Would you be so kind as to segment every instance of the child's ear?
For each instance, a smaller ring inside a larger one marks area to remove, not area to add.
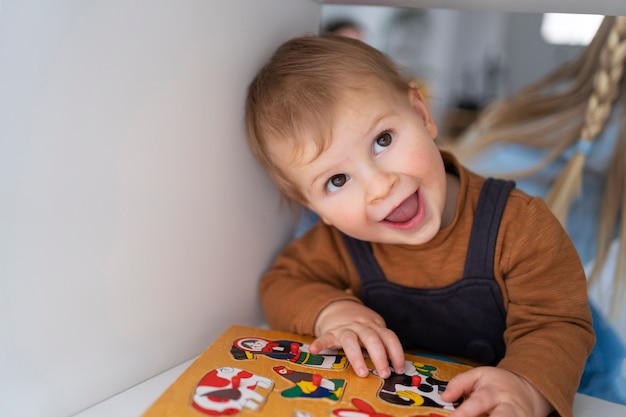
[[[422,94],[419,88],[415,82],[411,81],[409,84],[408,93],[409,99],[411,106],[420,117],[422,119],[427,130],[434,140],[436,138],[438,133],[438,129],[430,112]]]

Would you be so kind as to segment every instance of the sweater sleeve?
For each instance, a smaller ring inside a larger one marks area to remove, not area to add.
[[[502,275],[508,300],[507,317],[507,329],[504,336],[507,349],[505,357],[498,366],[524,377],[544,395],[561,417],[571,417],[573,401],[585,363],[595,341],[587,295],[585,274],[575,249],[566,233],[542,201],[538,198],[526,199],[511,197],[525,200],[527,204],[513,204],[510,212],[504,214],[509,220],[500,234]]]
[[[342,260],[341,251],[345,251],[339,234],[327,225],[319,224],[299,239],[292,241],[282,253],[278,256],[269,272],[262,277],[260,284],[260,293],[261,301],[268,324],[273,328],[299,334],[314,335],[314,324],[321,310],[331,303],[340,300],[349,300],[361,302],[347,290],[349,287],[347,265]]]

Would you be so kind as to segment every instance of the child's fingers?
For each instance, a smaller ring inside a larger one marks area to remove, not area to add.
[[[475,391],[475,387],[481,377],[480,368],[476,368],[458,375],[451,379],[446,387],[445,391],[441,394],[441,398],[445,401],[454,402],[464,395],[472,393],[472,395],[465,399],[461,405],[451,414],[451,417],[476,417],[482,415],[493,408],[495,399],[485,395],[485,392]]]
[[[396,373],[401,374],[405,372],[405,365],[406,367],[404,351],[400,342],[396,334],[392,330],[385,329],[385,334],[382,338],[389,360],[393,369]]]
[[[352,332],[343,332],[340,341],[347,358],[356,374],[360,377],[367,377],[369,374],[369,370],[366,365],[361,346],[358,336]]]
[[[322,351],[328,349],[332,349],[339,348],[340,346],[331,333],[326,333],[317,338],[311,343],[309,347],[309,351],[314,354],[318,354]]]
[[[366,330],[361,332],[359,336],[361,343],[368,353],[368,355],[378,375],[383,378],[386,378],[390,376],[391,372],[389,365],[389,358],[386,346],[385,345],[378,329],[368,328]]]
[[[471,393],[474,389],[476,383],[479,379],[480,375],[478,371],[481,368],[476,368],[460,374],[452,378],[447,385],[445,391],[441,394],[441,398],[445,401],[452,402],[460,398],[465,394]]]
[[[527,381],[521,377],[502,369],[491,367],[478,367],[453,377],[440,397],[445,401],[454,401],[458,399],[464,394],[469,394],[458,408],[449,417],[476,417],[487,414],[491,417],[517,417],[537,415],[545,416],[553,409],[549,402]]]
[[[323,350],[330,349],[341,348],[344,352],[351,366],[359,377],[365,377],[369,375],[369,370],[365,362],[358,337],[354,332],[348,331],[342,331],[338,337],[331,332],[325,333],[312,342],[309,347],[309,351],[314,354],[317,354]]]
[[[484,393],[476,393],[467,398],[463,402],[451,415],[451,417],[479,417],[489,412],[489,415],[497,415],[491,413],[495,406],[495,401],[493,397],[488,396]],[[504,417],[512,417],[517,414],[513,413],[511,414],[500,414]]]

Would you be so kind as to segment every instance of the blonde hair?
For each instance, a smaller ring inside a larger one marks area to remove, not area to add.
[[[393,91],[406,92],[409,86],[400,71],[388,56],[360,41],[335,35],[303,36],[289,40],[279,47],[269,61],[259,72],[250,84],[246,102],[246,121],[249,141],[252,152],[276,184],[283,197],[302,203],[304,199],[303,195],[276,163],[275,146],[293,152],[293,158],[298,158],[304,142],[314,140],[319,155],[329,144],[334,117],[339,101],[347,91],[365,88],[375,80],[381,81]]]
[[[623,304],[626,297],[626,124],[626,82],[623,73],[626,60],[626,16],[614,17],[605,17],[592,42],[576,59],[553,72],[509,98],[495,102],[483,111],[480,117],[458,140],[455,151],[461,159],[472,157],[481,150],[498,142],[517,143],[525,146],[548,149],[546,157],[529,170],[515,173],[509,177],[522,177],[537,173],[561,156],[566,149],[575,146],[575,153],[552,185],[546,199],[548,205],[562,224],[566,223],[569,207],[574,196],[580,192],[582,173],[587,153],[593,141],[603,129],[616,101],[621,103],[622,116],[616,118],[621,124],[617,141],[607,168],[607,180],[598,221],[596,260],[589,278],[590,284],[597,279],[606,261],[609,249],[621,216],[620,245],[614,279],[614,287],[611,310],[614,315]],[[569,82],[568,88],[563,89],[558,87],[565,82]]]

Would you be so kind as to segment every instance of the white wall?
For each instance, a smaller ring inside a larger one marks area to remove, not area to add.
[[[67,416],[200,353],[224,329],[232,323],[259,324],[262,320],[256,294],[257,279],[290,233],[289,213],[279,209],[277,193],[248,152],[243,125],[243,102],[248,81],[281,40],[318,29],[320,5],[311,0],[230,0],[224,1],[182,0],[86,0],[0,0],[0,416]]]

